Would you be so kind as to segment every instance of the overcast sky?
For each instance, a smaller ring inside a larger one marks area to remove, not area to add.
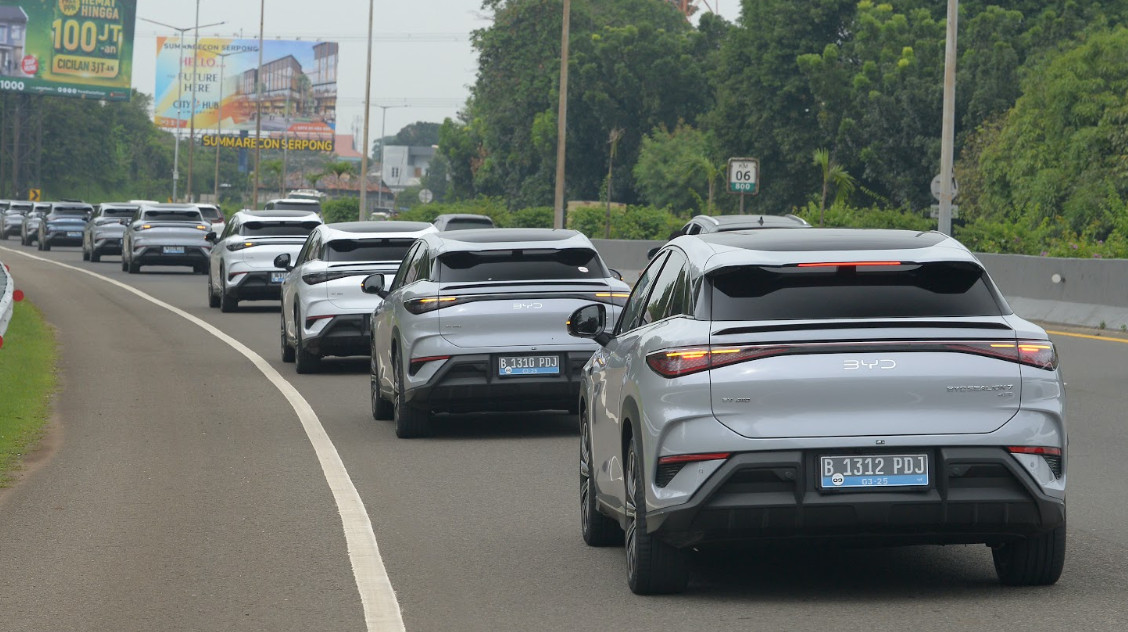
[[[372,105],[403,106],[386,109],[386,133],[390,136],[406,125],[419,120],[440,122],[447,117],[454,117],[466,99],[476,72],[476,59],[469,43],[469,32],[490,25],[489,16],[481,10],[481,0],[375,0],[372,91]],[[351,134],[355,123],[358,138],[363,112],[368,1],[360,0],[265,0],[265,38],[339,41],[337,134]],[[138,91],[153,95],[157,36],[174,36],[172,30],[141,20],[145,18],[182,28],[194,25],[196,4],[189,0],[138,0],[138,19],[134,46],[133,85]],[[199,25],[225,21],[223,25],[201,29],[201,36],[239,36],[251,39],[258,37],[260,0],[199,0]],[[739,0],[720,0],[720,13],[733,22],[739,14]],[[371,114],[370,139],[380,137],[382,110],[374,107]]]

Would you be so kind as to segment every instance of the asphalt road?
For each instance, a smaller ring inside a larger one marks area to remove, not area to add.
[[[637,598],[627,590],[623,550],[586,548],[578,534],[577,424],[566,416],[523,414],[457,417],[439,423],[431,440],[397,441],[391,424],[370,419],[366,360],[327,361],[324,374],[300,376],[279,360],[277,303],[249,303],[236,314],[206,308],[204,278],[175,269],[146,269],[139,276],[121,273],[115,256],[100,264],[82,263],[78,249],[58,248],[49,253],[0,242],[0,258],[10,264],[19,285],[60,331],[63,388],[57,399],[57,448],[47,464],[0,498],[0,630],[364,630],[364,616],[337,510],[313,450],[291,406],[248,360],[194,324],[101,281],[2,249],[44,256],[118,279],[207,321],[259,353],[297,388],[320,418],[363,501],[408,630],[866,630],[1128,630],[1128,435],[1123,429],[1128,403],[1128,344],[1055,335],[1067,377],[1071,431],[1069,552],[1063,579],[1054,587],[1015,589],[997,585],[987,547],[963,546],[833,551],[781,549],[699,557],[688,593],[672,597]]]

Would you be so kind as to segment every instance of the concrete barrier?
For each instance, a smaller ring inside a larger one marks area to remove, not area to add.
[[[9,272],[1,260],[0,262],[0,339],[2,339],[6,332],[12,315],[14,302],[13,300],[14,282]]]
[[[1128,331],[1128,260],[1074,259],[1018,255],[976,254],[993,278],[1016,313],[1025,318],[1046,322]],[[592,242],[610,267],[619,270],[627,281],[633,283],[648,261],[647,253],[652,248],[663,245],[665,241],[605,240],[596,239]]]

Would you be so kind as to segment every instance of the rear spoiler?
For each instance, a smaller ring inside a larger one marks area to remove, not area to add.
[[[926,328],[965,329],[993,329],[1013,332],[1013,328],[1007,324],[993,321],[936,321],[914,320],[868,320],[870,321],[848,322],[843,321],[831,322],[811,322],[732,327],[715,331],[711,335],[733,335],[770,332],[799,331],[841,329]]]

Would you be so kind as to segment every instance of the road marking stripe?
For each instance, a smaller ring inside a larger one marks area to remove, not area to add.
[[[381,556],[368,513],[336,449],[312,407],[288,381],[261,356],[213,325],[131,286],[97,273],[56,261],[0,246],[2,250],[92,276],[132,293],[197,325],[246,357],[282,394],[294,409],[316,454],[337,506],[343,525],[350,561],[363,606],[368,632],[400,632],[405,629],[400,608]]]
[[[1115,342],[1128,344],[1128,339],[1124,339],[1102,336],[1083,334],[1050,330],[1046,330],[1048,334],[1056,335],[1079,338],[1098,340],[1102,341]]]

